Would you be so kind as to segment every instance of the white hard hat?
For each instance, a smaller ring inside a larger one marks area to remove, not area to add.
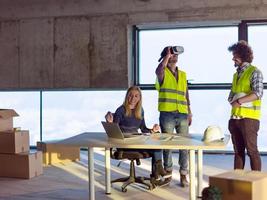
[[[205,131],[203,136],[202,141],[207,142],[211,142],[221,140],[225,137],[224,136],[220,127],[218,126],[216,126],[212,125],[214,126],[208,126]]]

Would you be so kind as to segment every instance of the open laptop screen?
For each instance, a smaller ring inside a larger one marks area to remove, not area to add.
[[[143,134],[139,133],[122,133],[122,132],[118,124],[116,123],[112,123],[101,121],[103,122],[101,122],[109,138],[120,139],[130,138],[134,138]]]

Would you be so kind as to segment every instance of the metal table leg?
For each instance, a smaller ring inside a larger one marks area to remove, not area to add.
[[[92,147],[88,147],[88,177],[89,181],[88,179],[89,187],[89,200],[95,200],[95,196],[94,181],[94,151]]]
[[[105,180],[106,194],[111,194],[111,181],[110,166],[111,166],[110,163],[110,148],[105,148]]]
[[[203,184],[203,150],[198,150],[198,155],[197,170],[198,184],[197,186],[198,194],[199,198],[202,194]]]
[[[189,163],[190,167],[189,171],[190,181],[190,193],[189,191],[190,198],[188,199],[193,200],[197,199],[196,198],[196,194],[195,181],[195,150],[189,150]]]

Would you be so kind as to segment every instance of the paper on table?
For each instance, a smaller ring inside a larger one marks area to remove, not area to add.
[[[151,137],[153,140],[168,141],[174,136],[169,135],[159,134],[155,133],[157,134],[152,134]]]
[[[168,141],[173,137],[171,136],[167,136],[161,135],[159,138],[160,141]]]
[[[179,135],[175,136],[172,136],[171,141],[176,141],[180,140],[180,137],[182,136],[177,136]]]

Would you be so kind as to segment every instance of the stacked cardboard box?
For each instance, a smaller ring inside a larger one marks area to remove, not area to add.
[[[42,152],[39,151],[35,152],[30,152],[29,143],[29,131],[13,128],[13,117],[19,116],[14,110],[10,109],[0,109],[0,170],[0,177],[27,178],[28,179],[39,175],[43,173],[42,162]]]
[[[229,171],[224,173],[209,177],[209,182],[210,186],[215,186],[221,190],[222,194],[222,200],[238,200],[236,199],[245,200],[266,200],[267,198],[267,192],[265,188],[267,184],[267,173],[256,171],[234,170],[233,171]]]
[[[78,147],[71,147],[67,146],[57,143],[57,141],[48,141],[44,142],[37,142],[37,150],[42,151],[43,153],[43,164],[46,165],[50,165],[52,164],[72,161],[76,161],[80,160],[80,148]]]

